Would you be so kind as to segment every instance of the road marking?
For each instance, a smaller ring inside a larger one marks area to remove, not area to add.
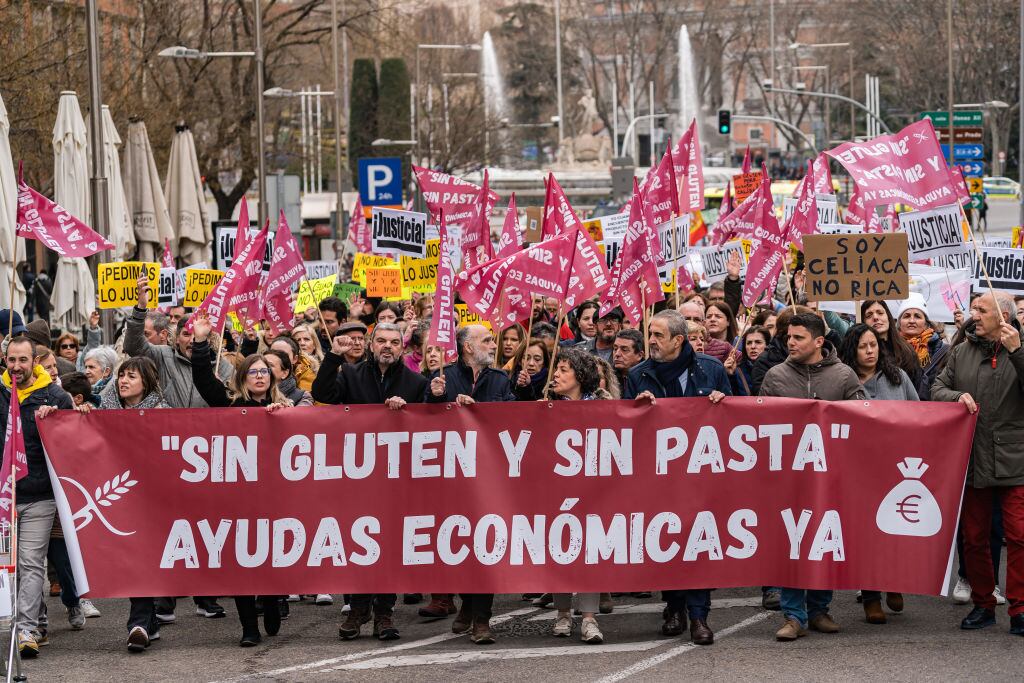
[[[696,648],[703,647],[692,643],[687,643],[675,647],[636,663],[627,668],[597,680],[596,683],[614,683],[635,675]],[[744,628],[765,620],[774,613],[765,611],[754,615],[745,620],[721,630],[715,634],[716,642],[729,635]]]
[[[320,670],[318,673],[346,670],[364,670],[426,665],[439,665],[558,656],[589,656],[595,654],[647,651],[665,645],[665,639],[649,641],[600,645],[589,645],[582,643],[570,646],[504,649],[494,650],[467,650],[452,652],[380,657],[363,661]]]
[[[606,615],[600,614],[596,616],[601,619],[621,614],[661,614],[665,607],[664,603],[657,602],[653,603],[645,603],[621,605],[616,605],[614,611],[610,614]],[[746,597],[742,598],[729,598],[713,600],[712,610],[719,609],[741,607],[760,607],[762,599],[758,597]],[[530,618],[529,621],[554,620],[555,610],[546,610],[546,612]]]
[[[235,678],[225,680],[219,683],[234,683],[238,682],[276,676],[313,669],[370,657],[377,657],[384,653],[396,652],[436,644],[447,640],[462,637],[466,634],[456,634],[449,632],[434,636],[391,646],[384,646],[378,649],[361,651],[338,657],[316,661],[268,671],[254,673]],[[492,625],[503,623],[516,617],[534,613],[537,608],[530,607],[512,611],[492,617],[491,621]]]

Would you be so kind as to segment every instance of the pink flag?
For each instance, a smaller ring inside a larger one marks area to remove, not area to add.
[[[744,158],[743,159],[741,169],[741,173],[750,173],[752,168],[752,162],[750,150],[749,145],[748,145],[745,150]]]
[[[652,230],[657,226],[669,221],[673,216],[678,215],[680,210],[679,193],[671,150],[669,146],[656,168],[647,187],[639,193],[634,193],[631,203],[643,202],[647,206],[641,209],[643,213],[649,212]],[[634,185],[636,189],[636,182],[634,177]]]
[[[963,205],[968,205],[971,201],[971,196],[965,179],[959,166],[954,166],[950,171],[951,176],[958,200]]]
[[[448,225],[463,225],[474,218],[481,188],[474,184],[447,174],[412,165],[414,174],[428,208],[432,221],[439,221],[440,213],[443,209]],[[488,215],[499,198],[492,190],[488,192]]]
[[[449,249],[447,228],[443,208],[439,213],[439,234],[440,246],[436,282],[435,307],[426,343],[443,348],[446,361],[452,361],[457,354],[456,334],[457,322],[454,310],[454,294],[455,278]]]
[[[894,204],[888,205],[883,220],[883,222],[890,232],[895,232],[899,230],[899,215]]]
[[[244,249],[249,237],[248,233],[250,225],[250,221],[248,213],[247,202],[243,195],[240,206],[233,251],[232,261],[238,259]]]
[[[468,267],[472,267],[480,263],[486,262],[494,257],[493,247],[490,236],[490,214],[494,204],[489,199],[490,195],[488,173],[485,168],[483,185],[478,195],[474,217],[464,225],[462,235],[463,259]]]
[[[266,280],[263,284],[262,293],[263,317],[276,332],[287,330],[291,317],[290,292],[293,285],[302,280],[306,272],[301,251],[289,228],[283,211],[281,211],[277,228],[274,238],[270,269]]]
[[[794,192],[797,204],[783,232],[786,242],[791,242],[802,250],[802,236],[816,233],[818,224],[816,197],[814,189],[816,182],[812,162],[808,161],[807,172]]]
[[[815,159],[812,166],[814,178],[813,192],[820,194],[834,194],[829,159],[822,152]]]
[[[604,256],[587,230],[578,223],[573,230],[576,234],[576,242],[566,287],[565,303],[567,308],[573,308],[586,300],[603,293],[610,284],[610,277]]]
[[[228,312],[236,312],[247,322],[256,322],[260,312],[260,287],[265,249],[269,225],[265,225],[252,240],[247,242],[242,252],[229,268],[223,277],[196,310],[196,313],[206,313],[214,331],[222,331]],[[193,316],[189,321],[188,330],[192,327]]]
[[[865,142],[849,142],[825,153],[840,163],[852,177],[861,192],[864,206],[870,209],[879,204],[904,203],[920,210],[951,204],[957,201],[956,189],[937,139],[930,119],[922,119],[893,134],[879,136]]]
[[[873,207],[869,207],[865,205],[864,197],[860,187],[855,185],[854,191],[851,196],[847,211],[843,221],[848,224],[861,226],[864,232],[869,233],[875,233],[882,232],[882,225]]]
[[[702,154],[696,122],[694,118],[687,130],[679,140],[672,152],[674,172],[680,183],[680,191],[679,212],[684,214],[703,209],[705,205],[704,192],[704,181],[702,163]]]
[[[512,193],[509,202],[503,225],[502,233],[498,245],[496,256],[498,258],[502,258],[518,251],[522,248],[522,239],[519,227],[518,217],[515,193]]]
[[[755,221],[757,226],[752,236],[753,246],[742,295],[743,305],[749,308],[755,305],[768,292],[774,291],[787,251],[787,243],[785,232],[780,227],[775,214],[770,187],[771,182],[765,169],[762,184],[756,192],[762,193],[765,200],[758,202]],[[806,183],[804,194],[809,196],[816,223],[816,208],[813,203],[814,199],[812,183]],[[794,218],[801,207],[799,203]]]
[[[41,241],[48,248],[61,256],[77,258],[90,256],[105,250],[114,249],[115,245],[108,241],[62,207],[48,199],[26,184],[23,179],[19,179],[18,190],[18,204],[16,218],[16,236]]]
[[[167,268],[174,268],[174,261],[170,245],[169,239],[165,239],[164,249],[161,260],[162,267]]]
[[[370,229],[366,219],[361,200],[357,198],[356,203],[351,214],[348,231],[348,238],[355,246],[358,252],[368,254],[372,253],[372,238]]]
[[[644,318],[644,306],[664,300],[658,270],[662,252],[655,230],[650,223],[651,217],[650,204],[643,199],[635,179],[629,219],[622,247],[613,267],[610,286],[603,296],[599,315],[603,315],[619,304],[624,313],[637,326]]]
[[[545,213],[542,224],[542,239],[547,239],[571,229],[583,227],[569,202],[563,190],[553,175],[549,173],[545,203]]]
[[[12,373],[11,380],[9,412],[6,427],[5,441],[0,469],[0,480],[3,484],[0,494],[0,523],[5,535],[10,535],[15,483],[28,475],[28,467],[16,380]]]
[[[744,201],[724,218],[720,218],[716,223],[712,244],[719,245],[738,237],[749,237],[753,235],[759,223],[764,202],[772,204],[771,189],[771,180],[763,163],[762,166],[761,184]]]

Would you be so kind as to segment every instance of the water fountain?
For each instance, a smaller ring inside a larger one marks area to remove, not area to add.
[[[481,76],[485,98],[485,105],[490,116],[497,119],[509,117],[509,109],[503,80],[498,62],[495,47],[490,32],[484,32],[481,44],[482,48],[481,57]]]
[[[695,117],[698,122],[698,128],[700,128],[701,113],[701,104],[699,100],[699,94],[694,73],[694,57],[687,26],[682,24],[679,31],[678,42],[678,88],[680,101],[679,106],[679,114],[676,124],[676,137],[682,135]]]

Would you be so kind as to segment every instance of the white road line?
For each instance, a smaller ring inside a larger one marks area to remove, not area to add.
[[[670,659],[702,646],[686,643],[640,661],[620,671],[599,679],[594,683],[616,683],[660,664]],[[762,621],[770,617],[774,613],[765,611],[757,614],[745,620],[721,630],[715,634],[716,642],[722,638],[742,629]]]
[[[610,654],[651,650],[665,644],[664,639],[640,642],[599,645],[588,645],[581,643],[570,646],[527,648],[514,648],[494,650],[469,650],[454,652],[420,654],[416,655],[379,657],[365,661],[319,670],[318,673],[323,673],[344,670],[364,670],[426,665],[439,665],[558,656],[587,656],[604,653]]]
[[[612,613],[607,615],[598,615],[599,620],[617,615],[626,614],[660,614],[663,610],[665,605],[661,602],[648,603],[617,605]],[[761,597],[747,597],[745,598],[729,598],[713,600],[712,605],[712,611],[719,609],[741,607],[761,607]],[[554,620],[555,610],[546,610],[546,612],[530,618],[529,621],[535,621]]]
[[[450,632],[439,635],[377,649],[360,651],[339,657],[315,661],[268,671],[258,672],[235,678],[223,680],[219,683],[233,683],[275,676],[318,668],[369,657],[378,657],[383,653],[387,653],[406,650],[431,645],[451,639],[462,637],[464,634],[455,634]],[[530,607],[520,609],[494,616],[491,620],[491,625],[503,623],[515,617],[533,613],[537,608]],[[450,622],[444,622],[445,628],[450,628]]]

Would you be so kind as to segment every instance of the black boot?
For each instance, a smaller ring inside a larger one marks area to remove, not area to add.
[[[260,642],[261,638],[259,630],[254,596],[236,596],[235,601],[236,607],[242,627],[242,636],[239,644],[242,647],[249,647],[254,646]]]
[[[264,607],[264,630],[268,636],[275,636],[279,632],[281,623],[281,610],[280,606],[281,600],[281,596],[261,596]]]

